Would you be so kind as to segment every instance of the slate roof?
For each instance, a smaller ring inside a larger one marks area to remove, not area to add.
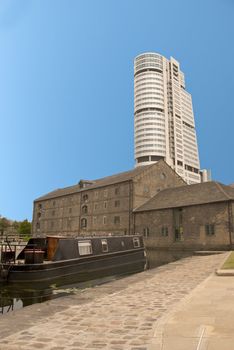
[[[113,184],[127,181],[132,179],[140,173],[156,164],[154,162],[154,164],[143,166],[141,166],[129,171],[120,173],[110,176],[95,180],[91,180],[92,184],[84,188],[81,188],[79,184],[72,186],[60,189],[57,189],[43,196],[36,199],[35,202],[38,201],[55,198],[61,196],[72,194],[83,191]]]
[[[135,212],[139,212],[151,210],[156,210],[170,208],[182,207],[194,205],[205,204],[215,202],[221,202],[230,200],[234,200],[234,188],[217,182],[212,181],[210,182],[202,183],[177,187],[163,190],[157,194],[149,200],[144,204],[134,210]]]

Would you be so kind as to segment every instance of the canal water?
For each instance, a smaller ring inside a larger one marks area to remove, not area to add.
[[[52,286],[45,288],[41,287],[41,288],[34,289],[30,286],[22,288],[16,285],[0,285],[0,317],[5,314],[32,304],[39,303],[57,298],[63,296],[72,294],[77,293],[83,289],[92,287],[109,282],[116,279],[122,278],[124,276],[112,276],[94,280],[60,287]],[[178,251],[158,250],[151,249],[147,249],[148,268],[153,268],[179,259],[191,255],[191,252]]]
[[[51,286],[44,289],[42,288],[32,289],[30,286],[22,288],[16,285],[12,286],[8,285],[4,285],[0,286],[0,317],[3,315],[30,305],[37,303],[41,303],[45,301],[51,300],[59,297],[73,294],[78,293],[84,289],[89,288],[109,282],[122,277],[118,276],[112,276],[90,281],[70,285],[60,286],[62,287]]]

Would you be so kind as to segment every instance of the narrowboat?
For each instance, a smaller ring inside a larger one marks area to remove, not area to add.
[[[17,257],[15,257],[15,252],[6,245],[1,247],[0,280],[0,284],[4,283],[21,285],[26,284],[33,286],[40,285],[54,285],[59,286],[76,282],[82,282],[97,279],[108,276],[113,276],[138,272],[143,271],[146,265],[146,259],[142,236],[138,235],[126,235],[122,236],[88,237],[71,238],[56,236],[41,238],[31,238],[27,244]]]

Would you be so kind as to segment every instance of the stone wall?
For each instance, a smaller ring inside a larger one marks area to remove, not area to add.
[[[120,234],[127,233],[129,229],[129,195],[130,181],[116,184],[94,189],[82,192],[81,205],[81,212],[80,217],[82,222],[83,218],[87,220],[87,228],[83,227],[80,228],[80,233],[83,234],[90,233],[98,235],[111,233]],[[88,200],[83,200],[84,196],[88,196]],[[86,208],[87,206],[87,213],[85,212]]]
[[[136,208],[142,205],[160,191],[167,188],[182,186],[187,185],[180,176],[174,172],[174,170],[164,162],[158,162],[156,167],[153,166],[147,169],[139,175],[134,178],[134,185],[133,189],[134,193],[133,198],[133,208]]]
[[[33,227],[33,236],[59,235],[66,236],[88,235],[92,234],[96,235],[115,234],[134,234],[133,219],[133,209],[144,203],[159,191],[165,188],[185,185],[184,181],[164,162],[160,162],[148,167],[139,174],[129,180],[95,188],[93,187],[79,188],[75,194],[69,194],[48,199],[34,201]]]
[[[37,202],[34,203],[33,218],[33,223],[32,228],[34,236],[59,235],[72,236],[76,234],[79,229],[80,217],[80,193],[76,193],[78,194],[69,195],[50,199]]]
[[[163,248],[175,250],[187,250],[226,249],[230,248],[228,209],[227,202],[220,203],[214,203],[192,206],[181,208],[182,219],[182,223],[179,235],[179,239],[176,240],[175,231],[175,209],[170,209],[141,212],[135,213],[134,226],[135,224],[135,232],[147,235],[149,237],[145,237],[145,244],[148,249],[154,249]]]

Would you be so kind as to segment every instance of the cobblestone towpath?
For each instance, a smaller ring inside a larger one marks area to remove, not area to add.
[[[0,350],[30,350],[34,349],[51,350],[105,349],[112,350],[143,350],[152,349],[152,343],[158,323],[168,313],[181,301],[220,266],[226,255],[226,253],[207,256],[192,256],[163,266],[107,283],[103,285],[83,290],[68,296],[56,299],[40,304],[36,304],[0,317]]]

